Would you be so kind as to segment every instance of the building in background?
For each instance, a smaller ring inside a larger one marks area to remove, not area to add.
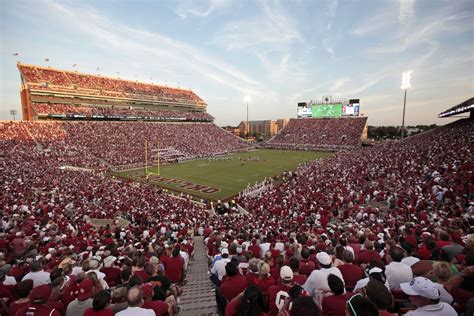
[[[249,121],[248,133],[250,137],[254,137],[256,139],[268,139],[275,135],[287,125],[289,120],[287,119],[279,119],[274,121],[270,120]],[[240,136],[244,138],[247,130],[245,121],[242,121],[238,126]]]

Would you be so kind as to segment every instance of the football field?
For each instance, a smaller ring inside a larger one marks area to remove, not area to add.
[[[146,180],[144,168],[124,171],[116,175],[142,182],[148,182],[158,186],[212,200],[224,199],[234,196],[251,184],[262,181],[267,177],[279,175],[286,171],[294,170],[300,163],[325,157],[333,154],[328,152],[313,152],[282,150],[260,149],[236,154],[232,154],[215,159],[202,159],[160,166],[159,176],[157,166],[148,168],[148,172],[152,172]]]

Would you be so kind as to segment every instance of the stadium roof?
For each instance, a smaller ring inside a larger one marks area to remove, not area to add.
[[[439,118],[447,117],[460,114],[463,113],[474,110],[474,98],[471,98],[467,100],[443,112],[438,115]]]

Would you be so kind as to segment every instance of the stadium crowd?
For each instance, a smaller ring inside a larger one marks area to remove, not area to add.
[[[267,146],[278,148],[287,148],[302,147],[315,149],[326,149],[353,148],[360,144],[362,133],[365,127],[367,121],[367,117],[359,117],[355,118],[320,118],[314,119],[310,118],[298,119],[291,119],[284,129],[267,142]]]
[[[55,104],[39,103],[33,103],[32,106],[33,110],[38,114],[57,115],[80,115],[89,118],[96,116],[118,116],[142,118],[152,118],[155,120],[171,120],[169,119],[188,121],[212,121],[213,117],[204,112],[191,112],[162,110],[147,110],[138,108],[118,107],[81,106],[53,103]]]
[[[191,104],[204,103],[202,99],[190,90],[181,89],[158,85],[144,83],[112,78],[103,77],[96,75],[83,74],[47,68],[19,64],[18,66],[26,83],[29,85],[30,89],[34,89],[67,92],[77,94],[96,95],[125,98],[134,99],[143,99],[170,102],[177,102]]]
[[[148,150],[156,150],[160,148],[172,148],[181,154],[179,159],[190,159],[204,157],[233,152],[250,148],[247,143],[213,124],[209,123],[181,123],[177,124],[169,123],[135,122],[21,122],[19,128],[27,129],[31,136],[41,145],[48,150],[51,155],[58,154],[58,159],[78,167],[96,167],[99,162],[97,157],[105,161],[112,166],[134,166],[145,165],[145,140],[149,145]]]
[[[303,164],[287,175],[281,184],[275,185],[256,197],[241,197],[238,201],[250,214],[231,213],[217,217],[209,217],[203,207],[172,197],[144,184],[137,184],[86,171],[61,170],[62,163],[57,161],[56,144],[66,139],[81,146],[72,151],[98,153],[100,146],[117,155],[128,155],[125,143],[156,133],[163,124],[135,123],[0,123],[2,203],[0,281],[4,312],[13,315],[40,314],[62,315],[111,315],[124,308],[122,315],[148,313],[139,309],[151,306],[156,315],[176,312],[179,287],[185,277],[186,265],[193,252],[192,235],[203,235],[208,251],[211,279],[216,288],[216,302],[221,313],[227,315],[388,315],[408,311],[407,315],[472,315],[474,291],[474,237],[472,228],[473,202],[472,120],[463,120],[399,141],[387,142],[373,147],[338,153],[331,157]],[[212,124],[187,124],[194,133],[181,130],[178,124],[166,124],[171,133],[182,132],[181,138],[201,132],[210,136],[199,141],[204,149],[219,142],[226,143],[222,133],[212,134]],[[119,226],[96,226],[92,219],[114,219],[118,213],[131,224]]]

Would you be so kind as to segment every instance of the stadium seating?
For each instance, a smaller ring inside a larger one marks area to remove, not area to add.
[[[474,253],[474,239],[472,234],[473,196],[472,134],[474,121],[466,119],[402,140],[384,142],[369,148],[361,148],[339,153],[324,159],[303,164],[258,196],[245,196],[237,200],[250,214],[231,213],[224,216],[210,218],[204,208],[184,199],[172,197],[151,186],[119,180],[97,172],[61,169],[65,161],[84,155],[84,161],[90,159],[85,152],[122,163],[137,160],[140,154],[127,152],[138,139],[159,140],[178,147],[195,142],[186,152],[191,156],[206,155],[229,149],[230,138],[213,124],[114,123],[104,122],[26,123],[0,122],[0,182],[3,190],[0,200],[3,209],[0,235],[0,266],[15,283],[24,277],[35,259],[40,261],[45,271],[67,276],[66,287],[77,271],[87,271],[94,261],[113,256],[122,269],[140,270],[138,262],[144,258],[149,266],[161,261],[164,271],[171,269],[166,263],[174,248],[192,255],[191,232],[204,236],[210,259],[218,260],[224,243],[230,256],[239,259],[242,269],[248,270],[247,283],[256,285],[267,299],[280,281],[280,268],[295,256],[298,262],[294,272],[299,272],[298,264],[311,262],[315,263],[309,274],[319,269],[322,251],[328,253],[332,265],[343,272],[348,252],[353,252],[356,265],[365,267],[367,262],[359,262],[368,251],[379,259],[368,262],[369,266],[380,265],[390,279],[387,285],[394,294],[401,292],[391,284],[389,269],[399,250],[405,261],[396,263],[409,265],[414,276],[437,276],[439,285],[454,299],[453,306],[461,313],[474,293],[472,287],[464,287],[462,280],[471,281]],[[113,219],[118,214],[131,221],[131,226],[93,228],[89,218]],[[449,273],[446,281],[437,275],[436,268],[439,262],[444,262]],[[327,306],[325,293],[320,308],[343,306],[350,294],[339,304]],[[7,304],[15,299],[11,288],[7,288],[5,300]],[[371,297],[373,280],[367,286],[366,299],[381,302]],[[312,286],[302,281],[303,287],[309,292]],[[309,259],[301,258],[304,251],[308,251]],[[54,271],[60,263],[64,270]],[[344,281],[348,283],[347,274],[342,273]],[[264,260],[270,267],[262,269]],[[232,278],[223,276],[222,283]],[[421,266],[412,263],[421,259]],[[298,306],[299,301],[294,299],[293,306]],[[178,133],[182,141],[172,136]],[[233,143],[232,150],[241,145]]]
[[[23,78],[28,85],[30,89],[55,91],[60,92],[66,92],[74,94],[95,95],[133,99],[151,100],[164,102],[183,103],[190,104],[203,103],[203,100],[193,92],[189,90],[136,82],[125,80],[78,73],[20,64],[18,66],[22,74]]]
[[[51,122],[23,122],[18,125],[22,128],[26,129],[39,144],[50,151],[51,155],[57,155],[64,163],[69,162],[72,166],[85,167],[98,167],[98,158],[102,159],[112,166],[117,167],[143,166],[145,162],[145,140],[150,144],[151,149],[162,148],[173,149],[180,153],[176,156],[183,160],[205,157],[233,152],[250,148],[247,143],[211,123],[181,123],[177,124],[169,123],[135,122],[75,122],[71,121],[61,122],[55,121]]]
[[[310,118],[298,119],[291,119],[286,127],[266,143],[267,146],[277,148],[289,148],[302,147],[314,149],[339,149],[352,148],[360,145],[362,133],[367,121],[367,117],[358,117],[356,118],[320,118],[314,119]]]
[[[84,116],[90,119],[96,116],[113,116],[132,117],[137,119],[142,118],[152,118],[152,120],[169,120],[192,121],[213,121],[213,117],[207,113],[203,112],[189,112],[181,111],[159,110],[146,110],[142,108],[118,107],[80,106],[65,104],[54,103],[50,104],[44,103],[33,103],[32,107],[37,115],[79,115]]]

